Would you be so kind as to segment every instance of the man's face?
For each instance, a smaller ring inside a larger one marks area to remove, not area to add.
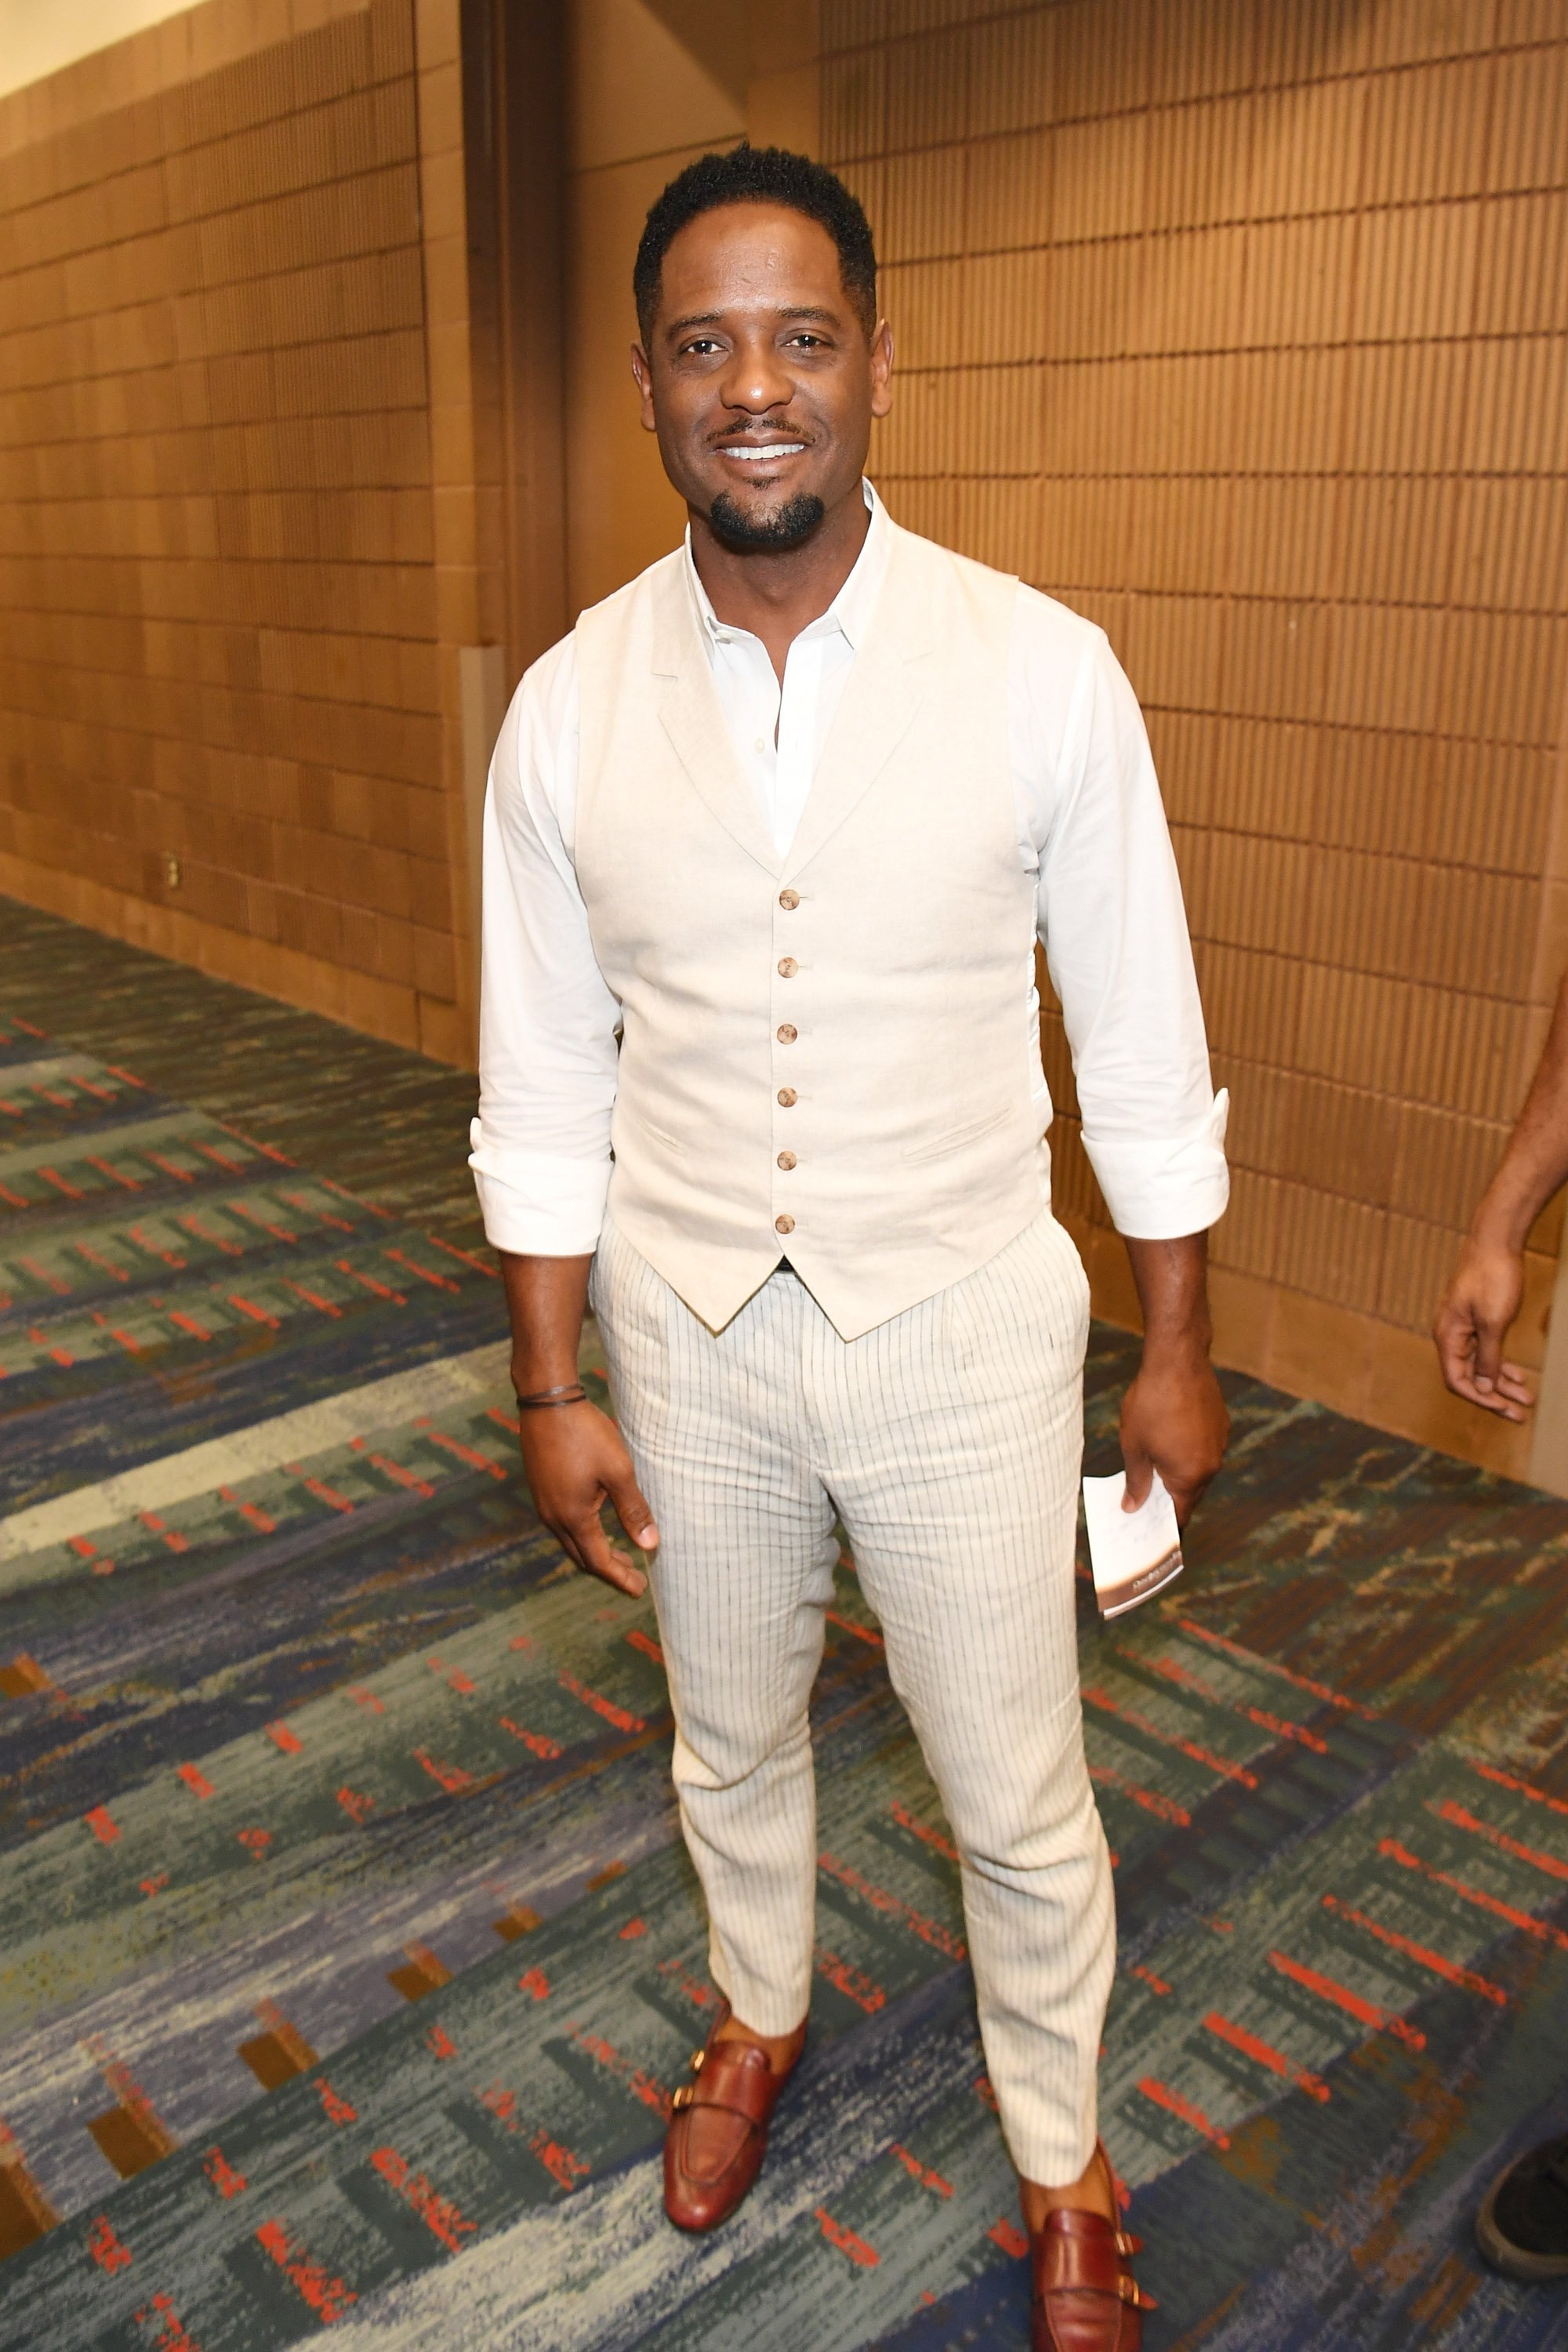
[[[807,539],[826,512],[858,491],[868,451],[871,420],[889,412],[891,339],[884,321],[869,339],[842,284],[837,247],[820,224],[783,205],[740,202],[702,214],[677,233],[664,257],[659,306],[647,348],[632,353],[646,428],[656,432],[667,475],[690,508],[710,521],[718,537],[737,549],[784,549]]]

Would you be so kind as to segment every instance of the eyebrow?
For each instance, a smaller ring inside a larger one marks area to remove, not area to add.
[[[773,314],[778,320],[811,320],[833,321],[838,314],[826,306],[794,305],[781,307]],[[689,314],[669,322],[666,331],[670,334],[680,334],[696,328],[721,324],[724,314],[721,311],[711,310],[706,313]]]

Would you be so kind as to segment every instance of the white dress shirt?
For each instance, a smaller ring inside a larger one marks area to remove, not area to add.
[[[1086,1149],[1118,1229],[1131,1237],[1169,1238],[1206,1230],[1226,1205],[1226,1095],[1215,1096],[1181,891],[1142,712],[1103,633],[1026,585],[1019,590],[1010,650],[1007,717],[1020,860],[1037,877],[1037,923],[1073,1055]],[[492,757],[484,822],[480,1098],[470,1153],[488,1239],[501,1251],[556,1256],[591,1253],[599,1236],[610,1173],[610,1119],[616,1088],[619,1008],[596,963],[573,860],[580,727],[574,638],[568,635],[526,673],[510,705]],[[793,841],[835,712],[886,573],[890,535],[885,511],[868,483],[870,523],[862,552],[829,609],[793,641],[781,686],[762,640],[717,619],[686,544],[687,572],[731,739],[782,856]],[[1038,998],[1032,985],[1018,1004],[1037,1066]],[[1037,1089],[1042,1134],[1052,1114],[1043,1071]]]

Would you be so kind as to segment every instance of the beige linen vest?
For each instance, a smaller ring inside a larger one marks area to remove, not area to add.
[[[1036,879],[1020,860],[1008,752],[1005,685],[1016,581],[895,528],[885,580],[836,712],[794,845],[781,859],[732,748],[681,554],[671,554],[579,620],[576,635],[583,724],[574,857],[595,955],[624,1016],[608,1212],[624,1234],[707,1325],[721,1329],[786,1254],[842,1337],[852,1339],[979,1267],[1023,1230],[1042,1206],[1038,1058],[1031,1063],[1024,1010],[1032,980]]]

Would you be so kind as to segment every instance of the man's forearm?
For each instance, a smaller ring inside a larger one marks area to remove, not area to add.
[[[1549,1201],[1568,1178],[1568,982],[1561,989],[1542,1060],[1500,1168],[1477,1208],[1470,1230],[1477,1238],[1497,1243],[1516,1255],[1522,1252],[1531,1228]]]
[[[512,1331],[512,1380],[519,1393],[528,1394],[570,1382],[576,1378],[581,1329],[585,1309],[592,1254],[563,1257],[499,1253]]]
[[[1143,1315],[1145,1359],[1166,1357],[1205,1360],[1213,1339],[1206,1289],[1206,1232],[1168,1240],[1124,1239]]]

